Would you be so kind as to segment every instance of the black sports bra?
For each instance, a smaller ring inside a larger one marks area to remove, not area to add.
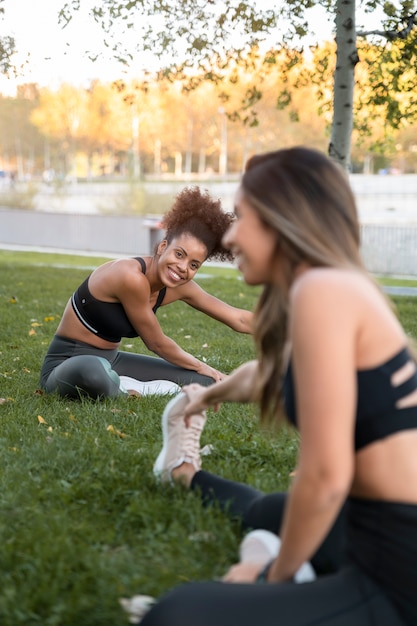
[[[118,343],[122,337],[133,338],[139,335],[131,323],[125,312],[124,308],[120,302],[106,302],[98,300],[93,297],[88,287],[89,276],[87,278],[74,293],[71,298],[71,303],[74,311],[80,321],[86,328],[99,337],[108,341]],[[158,294],[157,301],[153,308],[154,314],[163,302],[166,291],[166,286]],[[144,260],[140,257],[134,257],[140,264],[144,275],[146,272],[146,265]]]
[[[391,380],[392,375],[412,359],[408,348],[403,348],[394,356],[381,365],[371,369],[357,370],[357,400],[355,434],[355,450],[359,450],[373,442],[400,431],[417,428],[417,406],[399,409],[396,404],[400,399],[407,396],[417,389],[417,370],[405,382],[397,386],[393,386]],[[284,404],[289,421],[296,426],[296,412],[295,397],[292,367],[290,363],[283,381]]]

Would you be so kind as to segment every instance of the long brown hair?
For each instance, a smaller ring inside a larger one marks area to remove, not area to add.
[[[360,231],[355,200],[346,173],[336,164],[320,152],[302,147],[296,147],[254,156],[248,161],[241,183],[241,189],[246,199],[256,211],[260,220],[277,233],[277,251],[283,260],[287,286],[265,285],[255,310],[254,335],[259,357],[259,397],[262,421],[269,421],[282,414],[281,385],[283,370],[283,354],[288,336],[288,292],[294,268],[301,263],[322,267],[350,267],[365,271],[359,250]]]

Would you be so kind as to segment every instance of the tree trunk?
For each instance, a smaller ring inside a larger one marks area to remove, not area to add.
[[[199,153],[198,172],[200,174],[204,174],[206,169],[206,157],[205,148],[201,146]]]
[[[329,156],[339,163],[346,169],[350,169],[350,159],[351,137],[353,125],[353,109],[354,75],[355,66],[358,61],[356,45],[355,0],[337,0],[336,7],[336,42],[337,46],[336,59],[336,66],[334,76],[333,119],[330,144],[329,145]]]
[[[184,168],[185,173],[190,174],[192,171],[192,153],[193,131],[193,121],[191,117],[189,117],[187,123],[187,142],[185,162],[185,170]]]

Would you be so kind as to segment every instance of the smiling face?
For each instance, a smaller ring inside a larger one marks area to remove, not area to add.
[[[158,267],[159,276],[164,285],[170,287],[175,287],[190,281],[195,275],[207,257],[208,252],[206,246],[198,239],[188,233],[184,233],[169,243],[165,240],[160,243],[157,251],[159,256]]]
[[[266,284],[277,282],[277,257],[276,253],[277,241],[277,235],[274,230],[263,223],[255,210],[246,199],[241,189],[238,189],[235,199],[235,211],[236,219],[229,228],[223,239],[223,243],[232,250],[240,270],[246,283],[252,285]]]

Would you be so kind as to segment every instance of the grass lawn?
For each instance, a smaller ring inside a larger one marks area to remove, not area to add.
[[[106,259],[87,257],[0,251],[0,444],[2,461],[0,479],[0,626],[34,625],[47,626],[117,626],[129,623],[117,599],[139,593],[158,595],[173,586],[189,580],[218,578],[236,558],[240,535],[238,524],[214,508],[203,508],[196,494],[155,482],[151,468],[161,446],[160,416],[167,399],[163,397],[127,398],[97,402],[70,402],[40,393],[38,382],[40,365],[68,298],[90,270]],[[255,407],[251,405],[229,405],[210,415],[201,443],[215,446],[211,455],[204,458],[204,467],[221,475],[249,483],[266,491],[286,489],[296,459],[297,437],[289,428],[272,437],[258,432]],[[227,373],[254,355],[251,338],[232,331],[179,303],[160,309],[157,315],[165,331],[186,349]],[[233,270],[206,266],[201,272],[201,284],[210,292],[238,306],[252,309],[259,290],[247,287]],[[409,333],[416,337],[417,301],[412,298],[396,298],[399,314]],[[134,351],[144,350],[139,339],[125,340],[121,348]]]

